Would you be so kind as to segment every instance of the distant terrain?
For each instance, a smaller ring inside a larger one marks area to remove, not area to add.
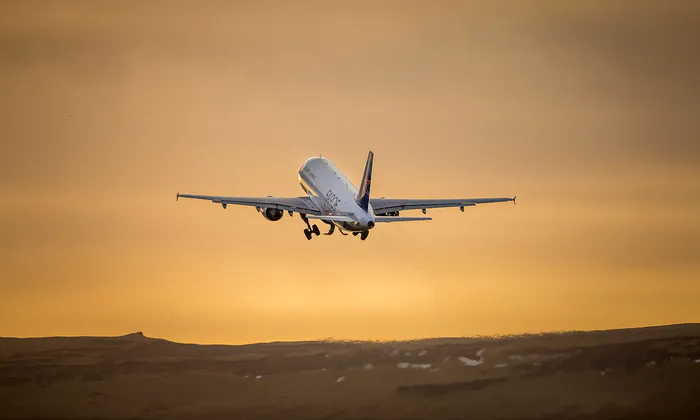
[[[0,418],[43,419],[89,418],[104,419],[278,418],[283,419],[433,419],[437,418],[490,419],[700,419],[700,323],[594,332],[573,332],[493,338],[446,338],[399,342],[284,342],[232,346],[181,344],[136,333],[118,337],[0,338]]]

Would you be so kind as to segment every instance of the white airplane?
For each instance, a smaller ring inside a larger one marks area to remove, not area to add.
[[[285,209],[292,217],[294,212],[298,212],[308,228],[303,230],[307,240],[312,239],[312,234],[321,235],[318,226],[310,224],[309,219],[317,219],[329,225],[331,229],[324,235],[331,235],[337,225],[342,235],[347,235],[344,231],[352,232],[354,236],[360,235],[363,242],[368,236],[369,232],[378,223],[418,221],[433,220],[429,217],[407,217],[399,216],[399,211],[419,209],[425,214],[427,208],[459,207],[462,212],[465,207],[479,204],[515,201],[515,197],[511,198],[439,199],[402,199],[370,198],[370,191],[373,162],[373,152],[369,151],[359,191],[331,160],[321,157],[313,157],[307,160],[298,172],[298,178],[302,188],[307,195],[303,197],[232,197],[186,194],[177,193],[177,199],[186,198],[207,200],[221,204],[224,209],[229,205],[254,206],[268,221],[278,221],[283,217]]]

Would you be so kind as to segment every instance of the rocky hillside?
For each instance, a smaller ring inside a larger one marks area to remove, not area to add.
[[[0,418],[277,418],[492,418],[497,419],[544,418],[700,418],[700,323],[647,328],[490,338],[446,338],[399,342],[312,342],[268,343],[235,346],[183,344],[145,337],[141,332],[118,337],[61,337],[22,339],[0,338]]]

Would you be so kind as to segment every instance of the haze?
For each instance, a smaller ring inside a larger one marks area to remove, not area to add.
[[[471,2],[54,2],[4,1],[0,11],[0,336],[117,335],[135,331],[179,341],[232,343],[325,338],[384,339],[610,328],[700,321],[700,8],[696,2],[637,1],[495,2],[486,6]],[[223,208],[207,202],[175,202],[175,193],[302,196],[295,174],[306,158],[323,153],[358,183],[368,149],[375,151],[373,195],[412,198],[518,196],[518,205],[487,205],[474,208],[430,211],[433,222],[381,226],[366,241],[337,235],[306,242],[298,216],[271,223],[249,208]]]

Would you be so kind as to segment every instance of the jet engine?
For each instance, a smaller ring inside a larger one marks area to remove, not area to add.
[[[264,218],[270,221],[277,221],[281,219],[284,213],[284,211],[280,209],[270,208],[262,208],[260,211]]]

